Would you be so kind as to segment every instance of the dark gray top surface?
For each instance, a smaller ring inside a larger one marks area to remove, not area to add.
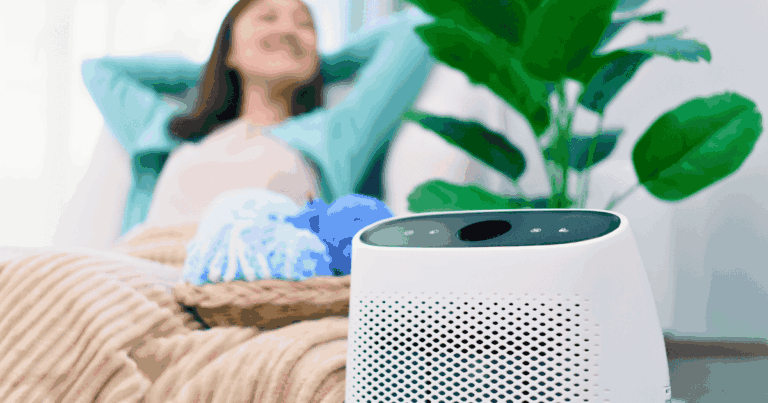
[[[449,214],[441,213],[426,216],[401,218],[382,223],[361,234],[361,241],[368,245],[388,247],[444,247],[454,248],[477,247],[549,245],[572,243],[601,237],[617,229],[620,224],[620,218],[612,213],[574,210],[552,211],[543,211],[532,209],[495,212],[473,212]]]

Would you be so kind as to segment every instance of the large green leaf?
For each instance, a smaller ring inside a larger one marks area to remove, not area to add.
[[[619,50],[606,55],[594,54],[587,57],[578,68],[569,72],[568,77],[577,81],[586,86],[589,82],[597,73],[601,68],[628,53],[624,51]]]
[[[682,60],[692,62],[697,62],[701,59],[711,62],[711,52],[707,45],[701,43],[694,39],[683,39],[679,37],[684,33],[680,31],[674,33],[653,37],[648,37],[647,41],[641,44],[629,47],[623,48],[624,51],[631,52],[640,52],[668,57],[674,60]]]
[[[534,10],[538,9],[545,0],[520,0],[521,3],[525,4],[527,10],[528,10],[529,14],[533,12]]]
[[[467,1],[461,2],[467,5],[467,11],[483,24],[484,27],[501,39],[507,42],[512,46],[517,47],[521,46],[526,23],[529,13],[527,6],[523,3],[516,0],[500,0],[491,2]]]
[[[535,207],[530,203],[523,199],[511,199],[491,193],[475,185],[458,185],[439,180],[432,180],[417,187],[408,197],[409,211],[416,213],[443,211],[512,209]]]
[[[432,55],[438,60],[465,73],[471,82],[485,86],[509,104],[526,118],[537,136],[543,135],[550,123],[550,112],[546,88],[544,83],[531,77],[515,57],[515,50],[503,41],[493,36],[471,31],[447,19],[439,19],[433,24],[417,27],[416,31],[431,50]]]
[[[637,142],[632,153],[633,164],[640,183],[657,198],[668,201],[677,201],[692,195],[735,172],[751,152],[762,130],[762,118],[754,102],[738,94],[727,92],[706,98],[695,98],[662,115]]]
[[[525,3],[515,0],[505,0],[490,2],[451,0],[411,0],[411,2],[421,8],[424,12],[433,16],[437,19],[449,19],[469,30],[482,33],[490,33],[505,41],[510,45],[516,47],[521,45],[525,25],[529,12]]]
[[[579,68],[583,61],[591,55],[611,21],[611,15],[618,0],[545,0],[538,9],[532,11],[527,23],[524,37],[522,62],[524,67],[536,77],[545,81],[559,81],[570,72]]]
[[[620,32],[626,26],[633,22],[639,22],[660,23],[664,21],[665,11],[654,12],[654,13],[638,15],[619,19],[614,19],[609,25],[602,36],[596,47],[598,50],[604,46]]]
[[[464,150],[487,165],[514,180],[518,180],[525,170],[525,159],[523,154],[502,135],[494,132],[475,122],[468,122],[448,117],[440,117],[427,114],[412,112],[407,112],[405,118],[418,123],[423,127],[436,133],[448,142]]]
[[[569,167],[577,171],[582,171],[597,164],[609,156],[616,146],[619,136],[623,133],[623,129],[609,129],[596,136],[583,134],[576,134],[568,139],[569,149]],[[553,160],[552,149],[548,148],[543,151],[545,160]],[[590,161],[589,154],[594,142],[594,148],[592,156]]]
[[[631,53],[623,51],[619,51],[620,56],[606,63],[591,79],[587,84],[579,99],[579,103],[586,108],[600,114],[603,114],[608,104],[618,93],[625,84],[630,81],[641,65],[653,56],[642,52],[637,52]]]
[[[610,101],[615,97],[625,84],[629,82],[642,64],[654,56],[662,56],[677,60],[696,62],[702,59],[711,62],[711,54],[709,48],[704,44],[692,39],[685,39],[679,38],[680,32],[656,37],[650,37],[646,43],[619,50],[608,55],[613,57],[598,70],[585,87],[579,101],[582,106],[602,115]]]

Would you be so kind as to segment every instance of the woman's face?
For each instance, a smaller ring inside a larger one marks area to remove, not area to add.
[[[284,78],[304,82],[311,79],[319,64],[319,57],[317,51],[317,39],[314,23],[308,9],[301,0],[262,0],[252,2],[235,20],[232,31],[232,44],[227,63],[246,77],[271,80]]]

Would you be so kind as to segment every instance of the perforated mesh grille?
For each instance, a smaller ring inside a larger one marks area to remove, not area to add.
[[[446,293],[434,294],[393,293],[356,295],[352,303],[350,315],[350,360],[348,364],[347,403],[404,402],[422,403],[453,402],[610,402],[599,390],[599,325],[592,319],[588,299],[581,299],[576,295],[519,295]]]

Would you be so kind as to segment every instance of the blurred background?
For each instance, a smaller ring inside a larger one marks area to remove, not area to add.
[[[83,84],[80,67],[83,60],[108,55],[135,55],[149,53],[179,54],[201,63],[209,57],[220,22],[236,1],[230,0],[32,0],[4,5],[4,12],[0,14],[0,45],[6,60],[0,66],[0,116],[5,123],[0,138],[0,246],[42,246],[51,244],[61,214],[88,168],[104,121]],[[306,0],[317,20],[320,52],[330,52],[339,48],[350,35],[365,26],[375,26],[385,15],[401,9],[399,0]]]
[[[83,179],[94,158],[94,150],[104,132],[104,120],[84,86],[79,66],[88,58],[156,53],[181,55],[201,63],[209,57],[218,27],[235,0],[31,0],[11,3],[0,16],[0,47],[8,57],[0,66],[0,116],[4,124],[0,137],[0,246],[51,246],[62,216]],[[679,203],[662,202],[640,188],[614,209],[630,217],[649,274],[663,326],[682,333],[755,334],[768,338],[768,321],[754,321],[744,307],[768,306],[768,151],[764,134],[740,169],[730,177]],[[763,114],[768,113],[768,76],[764,72],[768,57],[758,39],[768,37],[768,6],[764,0],[682,0],[677,1],[649,0],[639,11],[667,10],[664,24],[633,24],[624,29],[609,45],[609,49],[640,43],[647,37],[686,29],[686,38],[695,38],[711,47],[713,62],[687,63],[657,57],[644,65],[607,108],[605,126],[625,129],[612,155],[593,170],[587,208],[604,208],[610,197],[637,182],[630,160],[634,143],[660,115],[693,97],[731,90],[754,100]],[[435,177],[457,183],[476,183],[495,193],[515,195],[516,189],[507,179],[415,124],[407,123],[393,142],[385,171],[387,202],[397,215],[408,213],[406,197],[414,187]],[[528,167],[519,184],[528,196],[545,196],[550,190],[543,163],[529,128],[522,118],[486,88],[470,84],[463,73],[438,63],[425,85],[415,107],[423,111],[477,121],[505,135],[525,153]],[[317,21],[320,52],[327,53],[340,49],[355,32],[382,22],[387,16],[408,6],[403,0],[306,0]],[[574,122],[577,131],[594,131],[596,116],[580,109]],[[80,193],[109,205],[102,189],[81,189]],[[120,221],[122,212],[105,207],[105,216]],[[73,232],[62,225],[58,239],[61,244]],[[115,171],[115,183],[125,181],[117,172],[128,175],[127,164]],[[66,217],[70,227],[78,225],[79,212]],[[72,241],[68,244],[97,247],[104,245]],[[102,236],[94,230],[83,228],[94,239]],[[721,302],[707,305],[715,297]],[[751,289],[745,293],[738,284]]]
[[[80,67],[83,60],[107,55],[176,54],[202,63],[209,55],[218,26],[235,0],[29,0],[7,4],[0,15],[0,48],[5,60],[0,66],[0,117],[5,124],[0,132],[0,246],[51,246],[62,215],[90,167],[105,123],[83,84]],[[640,188],[613,210],[628,216],[648,273],[663,330],[671,335],[751,340],[768,336],[768,147],[765,132],[737,173],[678,203],[662,202]],[[711,47],[713,62],[685,63],[657,57],[643,66],[607,109],[605,126],[623,128],[625,132],[610,157],[594,169],[586,208],[603,209],[611,196],[637,183],[630,157],[635,142],[659,116],[689,99],[733,90],[755,101],[762,115],[768,114],[768,57],[763,40],[768,37],[768,3],[764,0],[650,0],[641,10],[667,10],[664,24],[631,25],[613,40],[611,49],[644,42],[646,37],[686,29],[685,37],[697,39]],[[407,213],[406,195],[417,185],[431,178],[482,185],[494,193],[516,194],[512,183],[429,132],[409,122],[394,141],[386,170],[388,203],[398,215]],[[476,120],[505,135],[525,152],[528,167],[519,184],[528,196],[546,195],[549,187],[540,155],[526,123],[488,89],[470,84],[462,73],[438,64],[425,85],[416,106],[424,112]],[[765,401],[768,386],[754,377],[768,372],[768,360],[745,361],[735,370],[730,360],[694,363],[684,356],[671,362],[674,396],[700,402],[736,401],[737,390],[748,391],[741,401]],[[357,31],[377,24],[405,6],[398,0],[306,0],[317,21],[321,53],[336,51]],[[594,130],[596,116],[579,112],[575,122],[577,132]],[[85,189],[99,198],[99,189]]]
[[[0,116],[4,124],[0,137],[0,246],[51,246],[62,217],[92,163],[99,138],[103,137],[104,121],[83,84],[80,67],[83,60],[107,55],[176,54],[202,63],[209,56],[217,29],[234,0],[30,0],[7,5],[0,17],[0,47],[6,57],[0,67]],[[614,209],[629,218],[649,275],[662,326],[679,334],[739,337],[768,337],[768,320],[756,320],[768,307],[768,149],[764,133],[748,158],[735,174],[678,203],[660,202],[641,187]],[[764,72],[768,59],[760,40],[768,37],[768,6],[764,0],[680,0],[676,1],[650,0],[639,11],[667,10],[665,23],[628,25],[608,47],[617,48],[643,42],[647,36],[686,30],[685,37],[697,39],[711,47],[713,62],[687,63],[657,57],[644,65],[606,110],[605,126],[626,129],[612,155],[593,170],[587,208],[604,209],[610,197],[636,183],[630,155],[635,142],[660,115],[691,98],[733,90],[755,101],[762,114],[768,113],[768,76]],[[416,186],[432,178],[481,185],[493,192],[514,195],[516,190],[508,180],[426,130],[408,122],[391,145],[386,170],[387,202],[397,215],[407,213],[406,195]],[[437,64],[424,87],[415,107],[425,112],[476,120],[508,137],[525,153],[528,167],[519,184],[528,196],[548,195],[549,187],[540,153],[524,120],[486,88],[470,84],[462,72]],[[321,54],[336,51],[358,30],[381,23],[388,15],[407,7],[401,0],[306,0],[317,21]],[[594,131],[596,116],[581,110],[575,120],[576,131]],[[83,190],[98,204],[104,196],[98,187]],[[103,198],[106,214],[119,222],[123,213],[106,209],[111,202]],[[70,214],[69,225],[77,227],[79,216]],[[60,231],[59,240],[67,241],[71,231]],[[106,245],[78,243],[83,246],[101,247]],[[97,234],[85,227],[80,233]],[[121,172],[128,176],[126,162]]]

